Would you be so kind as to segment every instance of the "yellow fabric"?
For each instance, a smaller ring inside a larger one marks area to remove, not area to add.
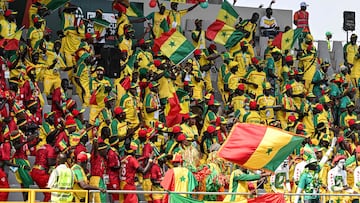
[[[260,109],[264,107],[269,107],[274,106],[276,105],[276,101],[275,97],[271,96],[267,96],[263,95],[261,96],[259,96],[257,102],[259,106]],[[264,110],[260,110],[259,112],[261,119],[261,120],[265,122],[265,124],[269,124],[269,122],[273,120],[275,116],[274,109],[272,108],[267,108]]]
[[[238,181],[238,186],[236,191],[233,192],[244,193],[248,193],[249,192],[248,188],[247,181]],[[229,191],[233,191],[233,187],[232,187],[234,183],[233,182],[234,177],[237,176],[241,175],[243,173],[240,169],[236,169],[231,173],[229,187]],[[247,200],[247,195],[236,195],[234,201],[240,201]],[[227,202],[231,202],[231,199],[232,195],[226,195],[225,199],[222,201]]]
[[[151,191],[152,187],[152,183],[150,179],[151,178],[146,178],[148,179],[143,179],[142,184],[142,189],[145,191]],[[145,200],[148,201],[152,201],[153,197],[152,199],[152,194],[146,193],[145,195],[144,193]]]
[[[200,34],[200,36],[198,42],[194,41],[194,40],[192,41],[195,48],[198,49],[204,49],[206,48],[206,44],[205,31],[202,30]],[[192,31],[193,36],[195,34],[197,36],[199,35],[199,31],[193,30],[195,31]]]
[[[187,14],[188,11],[186,10],[181,10],[177,11],[171,10],[166,10],[165,13],[168,17],[169,19],[169,23],[170,27],[173,27],[174,22],[176,22],[176,29],[179,31],[181,31],[181,20],[183,16]]]
[[[0,20],[1,29],[0,36],[1,36],[6,39],[12,39],[14,37],[14,33],[16,32],[17,27],[16,23],[12,22],[10,24],[7,20],[3,19],[4,20]]]
[[[263,83],[266,82],[266,76],[265,72],[251,71],[247,78],[247,81],[258,85],[258,87],[256,88],[252,85],[251,84],[247,86],[249,91],[252,91],[256,93],[256,95],[260,95],[263,94]]]
[[[117,35],[119,36],[123,36],[124,32],[124,26],[130,24],[130,23],[126,14],[122,13],[121,16],[116,19],[117,31]]]
[[[163,29],[159,26],[161,26],[161,22],[164,20],[166,20],[167,16],[165,12],[162,16],[159,12],[155,12],[154,14],[153,25],[153,32],[155,36],[155,38],[156,38],[160,37],[163,32]]]

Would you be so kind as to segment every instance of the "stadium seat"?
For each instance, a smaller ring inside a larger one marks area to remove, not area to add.
[[[44,105],[48,105],[49,104],[48,101],[47,97],[45,93],[42,93],[42,96],[44,100]]]
[[[343,45],[341,41],[334,41],[333,44],[334,60],[334,67],[335,72],[339,72],[339,68],[340,64],[343,64],[344,63],[343,52]]]

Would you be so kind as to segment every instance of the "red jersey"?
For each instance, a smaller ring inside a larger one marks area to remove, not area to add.
[[[75,157],[78,157],[76,156],[82,152],[87,152],[87,150],[85,146],[81,143],[80,143],[75,147],[74,153]]]
[[[11,157],[10,158],[11,154],[11,145],[9,141],[7,141],[3,143],[0,146],[0,160],[3,161],[10,161]]]
[[[157,181],[161,181],[161,180],[163,176],[161,168],[159,165],[154,163],[151,167],[150,172],[151,176],[150,178]]]
[[[49,169],[48,160],[50,158],[56,158],[56,155],[55,150],[51,145],[47,144],[45,144],[36,151],[35,160],[34,165],[38,165],[42,167],[47,170]]]
[[[137,159],[132,156],[129,155],[122,159],[121,164],[121,181],[125,181],[126,183],[130,185],[134,185],[135,183],[135,181],[134,181],[137,170],[140,166],[138,161],[137,160]]]
[[[106,164],[106,171],[109,176],[110,179],[114,178],[118,178],[120,174],[119,175],[120,169],[120,159],[117,153],[112,149],[110,149],[109,151],[108,149]],[[117,169],[112,169],[110,168],[115,168],[113,167],[117,167]]]
[[[14,154],[13,158],[20,159],[28,160],[28,156],[27,154],[29,151],[28,144],[24,144],[19,150],[18,148]],[[23,136],[20,137],[20,142],[25,142],[25,140]]]
[[[104,158],[99,155],[100,154],[95,155],[93,152],[91,155],[90,162],[91,166],[91,170],[90,172],[91,176],[98,176],[103,177],[103,176],[105,169]]]
[[[62,104],[63,100],[62,98],[62,94],[61,87],[54,89],[53,93],[52,94],[52,106],[51,110],[56,112],[56,113],[61,115],[63,114],[63,110],[59,108],[56,104],[57,103],[58,103]]]

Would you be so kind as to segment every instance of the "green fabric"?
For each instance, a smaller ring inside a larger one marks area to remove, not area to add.
[[[237,176],[234,176],[234,180],[237,181],[253,181],[258,180],[262,177],[258,174],[249,174],[243,173]]]
[[[76,164],[72,167],[72,168],[75,178],[76,182],[80,182],[85,180],[83,170],[80,165]]]
[[[346,167],[354,163],[355,161],[356,163],[356,159],[354,155],[352,155],[352,156],[346,159],[345,165]]]
[[[304,189],[305,193],[309,194],[314,192],[314,188],[315,188],[319,189],[320,185],[321,185],[319,181],[318,174],[316,173],[312,175],[311,172],[307,171],[301,175],[298,186],[299,188]],[[307,200],[315,199],[319,199],[319,196],[304,196],[304,199]]]
[[[29,188],[30,185],[34,185],[34,183],[30,175],[28,170],[24,169],[24,165],[25,166],[31,167],[30,166],[26,160],[22,159],[20,159],[14,158],[15,164],[19,165],[18,171],[17,172],[19,173],[22,183],[22,184],[24,187],[25,188]]]

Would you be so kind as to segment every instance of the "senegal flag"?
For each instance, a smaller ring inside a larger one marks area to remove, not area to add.
[[[261,196],[254,198],[249,199],[240,201],[222,202],[221,203],[266,203],[285,203],[284,195],[280,193],[274,193],[270,194],[265,194]],[[221,202],[215,201],[208,201],[198,200],[190,198],[184,197],[178,194],[170,193],[170,203],[219,203]]]
[[[217,20],[209,26],[206,33],[206,38],[219,44],[224,45],[227,49],[232,47],[235,45],[243,38],[244,34],[241,32],[219,20]]]
[[[124,12],[127,16],[132,17],[144,17],[143,11],[142,11],[137,7],[136,3],[132,2],[131,1],[128,7],[121,3],[114,1],[112,5],[112,8],[120,12]]]
[[[160,37],[154,40],[154,45],[153,50],[156,54],[159,50],[169,58],[174,64],[178,64],[185,60],[188,56],[192,54],[195,49],[191,42],[188,41],[184,35],[183,35],[175,29],[171,29],[170,31],[163,33],[162,33]]]
[[[95,24],[101,27],[109,28],[110,24],[111,23],[103,19],[95,18],[91,18],[90,20]]]
[[[290,50],[293,46],[296,40],[298,39],[302,32],[302,28],[297,28],[295,29],[291,29],[286,32],[285,33],[281,32],[274,38],[272,44],[283,51],[288,50]]]
[[[234,9],[230,3],[226,0],[223,1],[221,8],[218,13],[217,18],[217,20],[221,21],[228,25],[233,26],[234,26],[235,23],[239,15],[238,14]]]
[[[260,169],[264,169],[272,171],[275,171],[280,164],[293,152],[295,148],[301,144],[305,137],[295,135],[277,128],[263,125],[237,123],[232,129],[227,139],[218,152],[218,156],[232,162],[240,165],[246,168],[255,170]]]

